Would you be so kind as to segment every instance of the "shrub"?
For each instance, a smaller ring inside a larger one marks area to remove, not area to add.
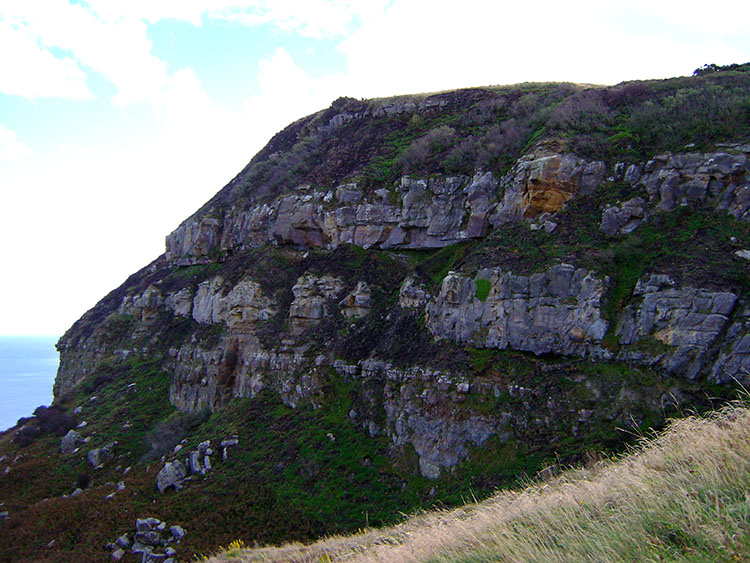
[[[44,407],[46,406],[40,406],[33,412],[43,433],[51,433],[62,436],[75,426],[75,422],[73,418],[66,413],[64,409],[58,406]]]
[[[210,410],[206,409],[190,413],[176,413],[169,417],[157,423],[151,431],[147,433],[144,439],[148,450],[144,456],[144,460],[154,460],[171,452],[178,443],[191,432],[205,422],[210,417]]]
[[[74,488],[86,489],[91,483],[91,478],[88,474],[84,473],[77,474],[74,484]]]
[[[16,432],[13,439],[14,443],[21,447],[25,447],[31,444],[42,432],[39,426],[33,421],[28,423]]]
[[[112,381],[113,377],[107,374],[100,374],[95,377],[92,381],[85,385],[84,390],[89,395],[96,392],[104,385]]]

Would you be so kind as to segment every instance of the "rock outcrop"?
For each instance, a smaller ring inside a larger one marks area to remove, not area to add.
[[[617,329],[617,334],[623,347],[618,356],[621,360],[658,364],[670,372],[683,374],[687,377],[694,378],[706,367],[708,353],[717,342],[720,335],[725,329],[738,298],[735,294],[728,292],[715,292],[697,288],[674,288],[674,281],[664,275],[653,275],[639,281],[634,290],[635,301],[625,311]]]
[[[294,299],[289,309],[289,315],[292,331],[298,333],[316,324],[329,314],[329,308],[328,301],[338,296],[343,288],[343,280],[330,276],[319,277],[309,273],[298,279],[296,284],[292,288]]]
[[[588,161],[571,154],[556,154],[544,147],[524,157],[500,182],[489,172],[479,173],[473,177],[452,176],[418,179],[403,177],[392,189],[380,189],[369,195],[354,182],[322,190],[306,185],[297,186],[293,193],[281,196],[273,201],[248,207],[234,206],[224,212],[223,222],[213,216],[191,218],[167,237],[167,261],[177,265],[204,263],[214,260],[222,252],[230,252],[242,247],[255,247],[270,244],[290,244],[319,248],[333,249],[342,244],[353,244],[367,248],[434,248],[485,236],[491,226],[560,211],[566,202],[577,195],[591,193],[603,180],[606,165],[598,161]],[[498,201],[498,191],[505,193]]]
[[[498,269],[482,269],[474,279],[455,273],[449,273],[443,281],[440,293],[426,307],[428,329],[438,338],[449,338],[459,343],[468,343],[475,346],[529,351],[537,354],[588,355],[607,356],[599,345],[607,332],[608,323],[601,315],[601,302],[606,282],[587,271],[568,264],[561,264],[541,273],[528,276],[520,276]],[[478,294],[477,283],[480,279],[489,284],[489,291],[484,299]]]
[[[399,367],[371,352],[346,362],[329,344],[362,331],[378,335],[400,320],[413,331],[426,330],[432,339],[484,350],[505,350],[597,361],[617,360],[651,367],[692,381],[703,376],[720,383],[749,380],[750,342],[746,299],[737,292],[675,284],[670,277],[653,273],[641,279],[621,310],[606,309],[607,292],[614,289],[605,275],[572,263],[559,263],[536,273],[515,273],[501,263],[482,260],[482,267],[441,271],[438,292],[415,267],[382,286],[358,274],[342,275],[342,263],[328,271],[319,265],[294,271],[289,286],[274,288],[262,283],[264,271],[222,270],[221,262],[250,249],[288,244],[297,260],[346,245],[389,251],[438,249],[458,242],[481,239],[508,223],[526,221],[530,231],[543,230],[556,237],[565,205],[576,197],[595,194],[606,182],[629,185],[631,197],[615,204],[602,205],[600,231],[614,244],[657,214],[701,203],[745,221],[749,218],[748,151],[658,156],[644,164],[618,165],[607,179],[607,164],[566,152],[559,143],[538,143],[500,178],[482,169],[472,175],[403,176],[391,185],[371,186],[349,177],[334,185],[300,183],[259,197],[217,197],[167,237],[164,271],[213,262],[212,271],[194,283],[153,281],[121,296],[107,320],[131,327],[141,337],[169,316],[204,328],[169,349],[164,365],[171,375],[170,400],[179,410],[219,409],[236,397],[253,397],[271,389],[292,409],[309,402],[316,407],[331,374],[380,389],[375,395],[362,391],[363,408],[350,416],[366,433],[387,436],[393,448],[411,446],[418,456],[421,475],[435,479],[493,436],[501,442],[515,435],[507,428],[515,415],[497,408],[490,414],[457,405],[512,393],[519,397],[530,391],[520,385],[479,384],[464,370],[437,369],[426,359]],[[71,390],[101,358],[147,356],[150,352],[111,343],[95,330],[89,340],[77,341],[79,360],[72,360],[66,340],[61,341],[63,358],[57,391]],[[191,476],[207,473],[216,457],[196,449],[183,458],[166,461],[157,479],[158,490],[180,489]],[[340,113],[321,126],[328,133],[366,116]],[[595,409],[583,404],[572,411],[581,425],[596,417]],[[315,336],[319,328],[334,326],[338,332],[326,341]],[[415,112],[413,107],[379,109],[384,116]]]
[[[588,161],[573,154],[559,154],[542,145],[538,150],[523,156],[504,179],[503,184],[505,191],[503,199],[492,217],[492,225],[497,226],[508,221],[526,218],[535,218],[545,213],[558,213],[567,201],[579,194],[589,194],[599,186],[604,178],[606,170],[605,163],[598,161]]]
[[[642,191],[642,195],[604,209],[600,228],[606,235],[626,234],[636,229],[647,217],[656,213],[672,212],[681,206],[694,206],[706,202],[719,212],[725,212],[739,220],[750,221],[750,146],[738,146],[735,152],[668,154],[659,155],[643,164],[633,164],[626,168],[619,166],[622,179],[636,190]]]
[[[247,208],[235,206],[227,210],[222,223],[214,218],[190,219],[167,237],[167,259],[174,264],[204,263],[212,260],[217,252],[270,244],[290,244],[331,249],[343,244],[353,244],[367,248],[435,248],[486,235],[489,227],[489,215],[495,203],[498,183],[489,172],[472,177],[441,177],[426,179],[403,177],[394,188],[379,190],[369,195],[354,182],[322,190],[303,185],[271,202]]]
[[[740,383],[746,388],[750,387],[750,305],[745,305],[741,313],[735,316],[734,322],[727,328],[718,357],[711,369],[710,379],[717,383],[728,384],[736,381]]]

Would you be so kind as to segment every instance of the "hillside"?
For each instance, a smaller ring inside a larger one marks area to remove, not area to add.
[[[600,87],[570,84],[523,84],[371,100],[344,99],[281,130],[229,184],[167,236],[165,253],[129,278],[77,321],[57,343],[61,356],[53,407],[42,408],[0,437],[0,560],[71,561],[121,556],[123,560],[184,560],[237,540],[261,544],[302,541],[370,526],[392,525],[417,509],[454,506],[524,480],[547,467],[589,461],[621,451],[638,435],[683,412],[713,409],[750,383],[750,74],[743,66],[704,69],[692,77]]]
[[[750,412],[746,407],[734,405],[705,418],[690,417],[674,421],[659,437],[643,438],[636,448],[616,460],[602,460],[585,468],[571,470],[515,490],[504,491],[483,502],[469,504],[457,509],[420,514],[390,529],[360,530],[356,535],[323,539],[310,545],[287,545],[276,548],[243,549],[241,541],[211,559],[210,563],[361,561],[494,561],[550,562],[555,561],[736,561],[750,558],[749,510],[747,492],[750,481]]]

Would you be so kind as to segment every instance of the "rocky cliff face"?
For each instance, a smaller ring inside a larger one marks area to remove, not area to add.
[[[660,156],[647,162],[615,166],[608,179],[605,163],[553,152],[545,143],[523,157],[499,180],[490,171],[469,176],[403,177],[390,188],[368,192],[353,182],[327,188],[299,187],[266,203],[210,209],[186,222],[167,238],[166,272],[213,262],[220,268],[195,284],[173,284],[166,290],[161,278],[141,290],[128,289],[102,325],[107,326],[117,314],[133,323],[132,331],[146,330],[165,315],[210,328],[211,337],[194,335],[169,349],[163,363],[172,374],[170,400],[179,410],[219,409],[234,398],[255,396],[264,389],[272,389],[291,407],[318,400],[328,374],[356,380],[365,388],[373,382],[387,382],[378,401],[364,400],[365,409],[352,417],[367,433],[385,433],[395,448],[409,443],[418,455],[421,474],[433,478],[462,459],[468,444],[481,445],[491,436],[507,436],[512,413],[485,414],[459,405],[470,395],[489,397],[505,392],[497,384],[477,385],[468,369],[446,370],[417,355],[408,367],[397,367],[373,351],[342,362],[340,346],[325,345],[352,322],[366,325],[370,316],[379,315],[383,334],[390,319],[403,314],[422,319],[429,338],[475,348],[526,352],[539,356],[636,363],[686,378],[750,383],[747,347],[746,296],[735,289],[680,285],[667,274],[648,272],[637,282],[625,305],[613,315],[604,310],[614,283],[606,274],[564,262],[529,273],[515,273],[497,262],[474,272],[448,271],[433,292],[411,275],[407,257],[391,254],[402,270],[389,279],[372,280],[355,272],[326,271],[325,262],[273,289],[262,286],[262,268],[222,274],[232,261],[225,258],[246,251],[292,245],[293,262],[303,263],[310,252],[329,251],[346,244],[379,250],[410,249],[428,250],[472,239],[480,240],[509,222],[554,234],[567,202],[607,189],[608,182],[625,182],[631,199],[600,208],[600,231],[611,238],[638,232],[640,224],[677,209],[702,204],[744,222],[748,220],[748,147],[734,147],[733,152]],[[61,340],[62,360],[56,392],[66,393],[106,356],[149,355],[149,351],[103,346],[96,330],[72,345],[74,330]],[[273,339],[266,338],[273,323]],[[397,304],[387,294],[398,294]]]
[[[591,88],[570,84],[526,84],[376,100],[342,99],[284,129],[225,187],[167,237],[165,254],[132,276],[79,319],[57,343],[62,357],[55,385],[56,402],[0,439],[0,502],[11,526],[0,525],[0,554],[48,559],[66,550],[94,558],[118,535],[132,533],[133,517],[173,523],[190,532],[180,541],[178,557],[209,551],[236,539],[266,543],[299,540],[395,521],[397,514],[486,494],[553,465],[593,461],[682,412],[713,407],[750,381],[750,121],[746,119],[750,73],[719,73],[709,76]]]
[[[190,219],[167,237],[167,260],[173,265],[186,265],[206,262],[222,254],[246,247],[255,247],[271,244],[292,244],[316,248],[333,249],[343,244],[353,244],[366,248],[397,249],[427,249],[447,246],[462,241],[484,237],[490,229],[507,222],[557,213],[574,195],[590,193],[600,185],[605,171],[604,162],[590,162],[571,154],[556,154],[544,147],[520,159],[518,164],[499,181],[489,171],[471,176],[417,178],[403,177],[393,186],[367,193],[355,183],[316,189],[309,185],[297,186],[292,193],[261,204],[223,209],[209,208],[205,213]]]

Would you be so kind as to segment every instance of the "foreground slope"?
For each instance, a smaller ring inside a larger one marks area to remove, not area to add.
[[[453,505],[513,483],[554,463],[578,462],[624,447],[633,435],[689,408],[703,411],[732,396],[735,387],[750,380],[750,276],[750,73],[724,69],[701,76],[598,88],[567,84],[525,84],[375,100],[338,99],[330,108],[299,120],[273,138],[237,177],[167,237],[166,252],[106,296],[62,337],[54,407],[40,410],[0,438],[1,554],[15,560],[77,560],[142,549],[184,558],[238,538],[261,543],[304,540],[366,526],[391,524],[416,508]],[[178,539],[153,529],[160,521],[188,532]]]
[[[238,545],[208,560],[212,562],[291,561],[295,562],[318,561],[540,561],[745,561],[750,557],[750,507],[748,492],[750,485],[750,409],[734,405],[704,418],[690,417],[675,421],[656,438],[644,439],[633,451],[614,461],[603,460],[586,469],[571,470],[520,489],[502,492],[483,502],[416,516],[393,528],[361,531],[353,536],[328,538],[307,546],[288,545],[277,548],[243,549]]]

